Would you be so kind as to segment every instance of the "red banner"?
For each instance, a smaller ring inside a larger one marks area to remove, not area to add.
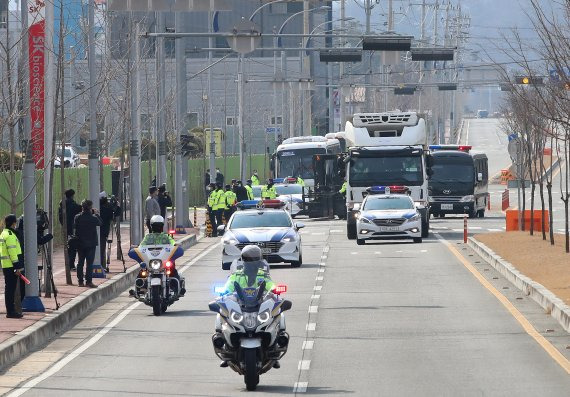
[[[37,169],[43,169],[44,165],[44,136],[45,124],[44,109],[45,97],[44,93],[45,81],[45,16],[45,5],[43,0],[28,1],[29,35],[29,59],[30,81],[30,107],[31,129],[31,142],[34,161]]]

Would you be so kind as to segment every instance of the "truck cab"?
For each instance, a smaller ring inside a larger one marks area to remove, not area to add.
[[[425,120],[413,112],[389,112],[385,113],[356,113],[352,120],[346,123],[345,133],[348,150],[345,158],[347,187],[346,196],[347,218],[347,235],[349,239],[356,239],[356,215],[360,204],[367,195],[367,189],[372,186],[406,185],[410,190],[410,195],[422,216],[422,237],[427,237],[429,230],[428,178],[431,173],[431,158],[428,152]]]

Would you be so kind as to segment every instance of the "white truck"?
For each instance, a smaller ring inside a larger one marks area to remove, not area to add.
[[[357,113],[346,124],[345,133],[347,148],[345,160],[346,166],[346,179],[347,235],[349,239],[357,239],[356,218],[359,207],[367,193],[368,188],[374,186],[407,186],[414,201],[422,217],[422,237],[427,237],[429,232],[428,178],[431,173],[431,157],[428,151],[425,120],[413,112],[388,112],[384,113]]]

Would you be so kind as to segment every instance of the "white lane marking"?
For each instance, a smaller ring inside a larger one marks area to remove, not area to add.
[[[316,281],[322,281],[324,278],[321,276],[317,277],[316,276]]]
[[[501,229],[495,229],[489,228],[488,231],[493,232],[500,232],[503,230]]]
[[[310,368],[310,364],[311,360],[300,360],[298,366],[298,370],[309,370]]]
[[[401,250],[398,250],[394,252],[398,253],[403,253],[403,251]]]
[[[358,255],[358,252],[351,252],[351,255]]]
[[[308,313],[318,313],[318,306],[309,306]]]
[[[421,253],[427,253],[428,251],[424,249],[425,250],[420,250]]]
[[[334,230],[330,230],[330,233],[343,233],[343,230],[333,229]]]
[[[375,253],[376,255],[380,255],[383,253],[379,251],[376,251]]]
[[[321,258],[321,260],[323,260],[327,259],[327,255],[322,255]]]
[[[306,330],[309,331],[315,331],[316,329],[316,323],[308,323],[306,326]]]
[[[312,232],[311,235],[316,236],[325,235],[325,233],[323,232]]]
[[[452,231],[457,232],[462,232],[465,230],[463,229],[452,229]]]
[[[324,268],[319,268],[317,271],[317,272],[322,273],[324,273],[326,269]]]
[[[468,226],[468,229],[475,230],[481,230],[482,228],[483,227],[473,226]]]
[[[309,350],[313,349],[314,343],[314,341],[310,340],[312,341],[304,341],[302,345],[302,350]]]
[[[321,262],[320,261],[319,266],[326,266],[326,263],[325,262]]]
[[[470,125],[470,121],[468,121],[467,124],[467,128],[465,141],[465,145],[468,145],[469,143],[469,139]]]
[[[330,245],[329,247],[328,245],[324,247],[323,251],[324,253],[328,253],[330,249]]]
[[[308,383],[309,382],[296,382],[294,383],[293,392],[304,393],[307,391]]]
[[[439,230],[445,230],[450,228],[443,226],[434,226],[430,225],[430,229]]]
[[[312,295],[311,298],[312,300],[315,299],[313,300],[320,299],[320,295]]]
[[[317,291],[318,291],[322,290],[322,286],[314,286],[314,290]]]
[[[136,302],[124,309],[109,323],[93,336],[86,342],[58,361],[44,373],[31,379],[23,385],[19,387],[11,393],[6,396],[9,397],[16,397],[20,396],[36,386],[41,382],[56,374],[68,364],[98,342],[102,337],[115,327],[133,310],[138,306],[142,304],[142,302]],[[183,273],[187,269],[212,251],[212,250],[220,245],[220,242],[211,246],[181,268],[179,273]]]

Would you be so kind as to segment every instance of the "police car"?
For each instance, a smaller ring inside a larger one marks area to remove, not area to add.
[[[289,263],[294,267],[300,267],[302,263],[302,251],[301,238],[298,231],[305,226],[301,223],[294,223],[289,213],[281,207],[285,205],[279,200],[250,200],[239,203],[240,209],[233,214],[226,226],[219,226],[218,231],[224,233],[222,239],[222,270],[230,270],[233,261],[240,258],[241,250],[247,245],[255,244],[260,247],[264,258],[270,263]]]
[[[296,178],[278,178],[274,180],[277,198],[285,203],[285,209],[290,213],[293,218],[302,214],[303,208],[303,186],[296,183]]]
[[[408,194],[410,190],[404,186],[377,186],[366,189],[368,193],[363,201],[356,216],[357,236],[357,245],[364,245],[366,240],[375,239],[395,239],[410,238],[416,243],[422,243],[421,231],[421,214],[417,209],[413,200]]]

